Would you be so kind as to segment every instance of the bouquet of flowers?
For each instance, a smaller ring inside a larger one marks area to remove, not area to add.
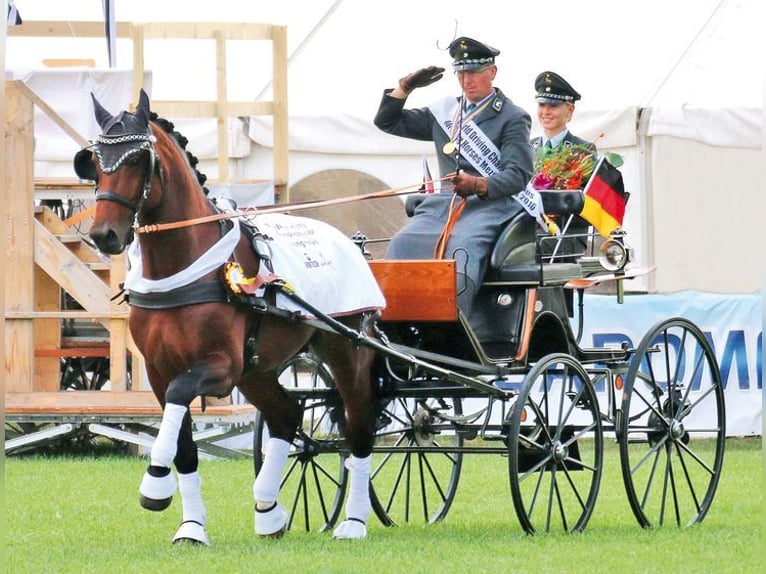
[[[534,166],[534,175],[531,183],[535,190],[569,190],[582,189],[592,175],[596,162],[596,157],[592,148],[584,144],[577,145],[559,145],[555,149],[546,152],[542,147],[538,148]]]

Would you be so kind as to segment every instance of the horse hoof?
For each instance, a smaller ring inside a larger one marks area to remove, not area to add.
[[[188,542],[197,545],[210,546],[210,542],[204,526],[196,521],[184,521],[180,526],[172,540],[173,545],[180,542],[184,543]]]
[[[163,499],[155,499],[147,497],[140,495],[140,503],[141,507],[147,510],[158,512],[163,511],[169,507],[172,501],[172,497],[167,498]]]
[[[367,531],[365,523],[357,520],[349,519],[340,523],[333,532],[333,539],[364,539],[367,535]]]
[[[148,473],[144,474],[139,490],[141,507],[153,511],[162,511],[170,506],[177,485],[175,476],[171,473],[161,477],[153,476]]]
[[[282,537],[287,530],[288,514],[287,510],[280,504],[277,504],[267,511],[263,512],[255,511],[255,533],[260,537],[277,539]]]

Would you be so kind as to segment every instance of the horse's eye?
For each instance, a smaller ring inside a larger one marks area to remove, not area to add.
[[[128,159],[128,164],[132,167],[141,167],[143,163],[143,158],[141,154],[136,154]]]

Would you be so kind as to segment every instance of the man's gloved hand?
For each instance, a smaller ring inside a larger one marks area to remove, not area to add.
[[[459,196],[464,198],[475,194],[482,198],[486,197],[487,191],[487,182],[485,178],[480,176],[475,176],[461,172],[452,175],[450,180],[454,186],[454,192]]]
[[[445,70],[444,67],[430,66],[418,70],[404,77],[399,80],[399,87],[407,94],[411,93],[414,89],[427,86],[441,79]]]

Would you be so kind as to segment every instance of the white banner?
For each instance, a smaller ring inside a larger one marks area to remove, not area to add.
[[[685,318],[697,325],[711,344],[720,368],[725,394],[727,436],[762,435],[762,294],[742,295],[725,295],[685,291],[672,294],[628,295],[621,306],[614,295],[585,295],[584,329],[580,346],[585,348],[615,346],[626,340],[631,347],[636,347],[647,332],[658,322],[673,317]]]

